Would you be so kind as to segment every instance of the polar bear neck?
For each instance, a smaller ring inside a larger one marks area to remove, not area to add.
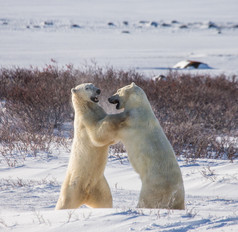
[[[126,102],[125,107],[125,112],[132,112],[132,111],[136,112],[140,112],[140,114],[139,115],[151,118],[156,118],[153,111],[151,106],[147,98],[144,98],[139,101],[135,103],[134,103],[130,101]]]
[[[135,93],[132,93],[129,98],[126,102],[125,104],[125,108],[143,108],[148,110],[149,111],[153,112],[149,101],[146,94],[145,93],[142,89],[138,87]]]

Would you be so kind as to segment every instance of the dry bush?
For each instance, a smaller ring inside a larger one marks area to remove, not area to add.
[[[48,66],[43,70],[41,71],[37,69],[19,69],[19,68],[8,70],[3,68],[0,72],[1,100],[4,100],[5,104],[1,106],[0,117],[0,143],[1,141],[0,152],[4,162],[8,164],[8,166],[15,166],[22,165],[27,156],[34,157],[39,153],[43,152],[47,154],[50,153],[50,145],[57,140],[58,142],[63,143],[63,138],[54,135],[54,128],[62,124],[70,115],[71,108],[69,104],[69,96],[68,89],[75,84],[74,82],[74,78],[71,74],[70,67],[65,70],[58,70],[57,67]]]
[[[229,81],[223,76],[219,76],[215,78],[212,78],[208,76],[194,76],[182,74],[182,75],[171,73],[168,77],[168,81],[160,81],[149,86],[154,90],[152,91],[148,91],[148,95],[151,101],[156,114],[163,121],[170,121],[176,124],[180,124],[182,122],[190,121],[197,124],[203,124],[203,128],[208,129],[214,129],[226,133],[234,129],[238,123],[237,99],[238,93],[238,83],[234,81],[233,82]]]
[[[233,136],[238,128],[238,106],[237,102],[238,96],[238,80],[233,77],[230,81],[223,75],[212,78],[205,75],[202,76],[198,75],[192,76],[189,74],[169,73],[166,81],[152,81],[145,83],[142,79],[140,84],[147,94],[156,115],[175,149],[177,155],[183,154],[187,157],[205,157],[222,158],[227,157],[231,160],[238,155],[237,144],[230,141],[226,143],[221,141],[217,142],[217,136],[222,135]]]
[[[236,77],[229,78],[223,75],[212,77],[208,75],[194,75],[175,72],[169,72],[165,80],[158,80],[146,79],[140,74],[134,71],[115,70],[111,67],[102,68],[95,65],[76,69],[70,65],[60,68],[55,64],[46,66],[42,71],[36,68],[24,69],[17,68],[9,69],[0,68],[0,100],[4,105],[4,112],[0,113],[0,132],[1,154],[7,159],[12,156],[15,161],[22,155],[24,161],[24,156],[29,153],[28,144],[31,152],[46,150],[53,141],[55,130],[64,130],[64,123],[73,121],[73,112],[71,104],[71,88],[81,83],[92,82],[103,91],[99,103],[109,112],[116,112],[107,100],[117,89],[131,83],[133,81],[145,91],[155,113],[173,146],[177,155],[183,155],[188,158],[208,157],[233,159],[238,156],[237,143],[225,138],[237,137],[238,117],[238,81]],[[116,155],[125,150],[121,144],[112,147]],[[218,142],[217,137],[223,138]],[[59,143],[65,143],[61,139]],[[10,160],[8,164],[13,165]]]
[[[58,137],[53,135],[53,131],[48,131],[42,130],[36,131],[32,131],[30,127],[26,126],[24,122],[20,119],[15,117],[14,118],[10,115],[6,113],[6,111],[0,113],[0,119],[1,123],[0,128],[0,155],[2,159],[1,163],[2,162],[6,163],[9,167],[13,167],[23,165],[26,157],[36,157],[38,153],[43,152],[48,155],[51,152],[50,147],[53,142],[59,141]]]
[[[122,163],[123,163],[123,159],[122,154],[127,152],[126,151],[126,150],[124,145],[120,142],[116,144],[110,146],[109,152],[111,157],[113,157],[117,159]]]
[[[23,165],[27,157],[35,157],[40,154],[44,154],[40,156],[46,158],[52,157],[50,156],[54,148],[53,145],[57,144],[65,147],[68,151],[70,146],[69,141],[57,133],[57,134],[43,131],[34,132],[30,131],[21,130],[18,126],[17,121],[13,122],[13,121],[9,122],[8,120],[3,120],[5,126],[0,128],[0,163],[6,164],[10,167],[14,167]]]
[[[10,190],[21,187],[33,187],[41,185],[51,186],[55,187],[56,186],[58,187],[59,185],[56,179],[52,178],[53,179],[45,178],[44,178],[40,180],[34,180],[28,179],[30,180],[18,178],[17,179],[7,178],[9,179],[3,178],[1,178],[0,181],[0,190],[2,191],[6,190]]]
[[[37,131],[42,128],[52,127],[56,127],[61,124],[70,117],[71,108],[69,104],[70,94],[70,90],[75,84],[75,78],[72,74],[70,66],[67,70],[58,70],[58,68],[54,66],[47,66],[42,72],[37,69],[17,69],[8,71],[4,70],[0,80],[4,82],[4,90],[6,102],[6,109],[9,114],[15,117],[20,118],[28,124],[31,129]]]

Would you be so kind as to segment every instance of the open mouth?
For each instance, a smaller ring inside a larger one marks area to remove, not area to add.
[[[99,101],[99,100],[97,96],[94,96],[93,98],[93,96],[90,98],[93,102],[98,103]]]
[[[119,109],[120,108],[120,104],[119,100],[115,100],[115,103],[113,104],[117,104],[116,107],[116,109]]]
[[[114,99],[110,98],[107,100],[112,104],[116,104],[116,109],[120,109],[120,101],[118,99]]]

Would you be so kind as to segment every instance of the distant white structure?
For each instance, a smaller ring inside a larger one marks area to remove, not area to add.
[[[206,64],[198,61],[184,60],[186,61],[181,61],[177,63],[177,64],[173,66],[173,68],[178,69],[211,69],[211,67],[210,67]]]

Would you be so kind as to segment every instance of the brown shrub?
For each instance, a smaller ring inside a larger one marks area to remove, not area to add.
[[[8,79],[7,85],[5,81],[5,88],[6,108],[9,114],[18,118],[20,118],[28,124],[30,128],[36,131],[42,128],[52,127],[56,127],[70,117],[71,108],[69,104],[70,94],[70,90],[75,84],[75,79],[71,74],[71,70],[63,70],[59,71],[56,67],[48,66],[42,72],[37,69],[31,70],[21,69],[17,69],[14,71],[9,72],[8,77],[5,70],[5,75],[1,79]]]

